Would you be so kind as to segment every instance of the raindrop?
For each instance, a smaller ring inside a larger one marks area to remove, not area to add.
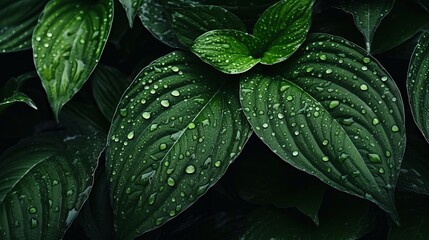
[[[393,125],[391,129],[393,133],[394,132],[398,132],[399,131],[399,127],[397,125]]]
[[[329,141],[327,140],[323,140],[322,143],[324,146],[328,145]]]
[[[366,57],[364,58],[363,59],[364,64],[365,63],[369,63],[371,61],[370,58]]]
[[[378,118],[374,118],[372,122],[373,125],[375,126],[379,124],[380,123]]]
[[[307,73],[309,73],[313,71],[314,69],[314,67],[308,67],[306,70]]]
[[[368,154],[369,161],[373,163],[381,163],[381,159],[379,155],[377,154],[372,153]]]
[[[197,126],[192,122],[188,124],[188,129],[193,129]]]
[[[368,70],[367,66],[363,66],[360,68],[364,71]]]
[[[195,169],[196,170],[194,165],[190,165],[186,167],[185,172],[189,174],[191,174],[195,173]]]
[[[361,90],[363,91],[367,91],[368,90],[368,86],[366,84],[362,84],[360,87]]]
[[[323,156],[322,159],[322,161],[327,162],[329,161],[329,157],[327,156]]]
[[[331,101],[329,104],[329,108],[332,109],[337,108],[335,107],[339,106],[340,102],[337,100],[333,100],[335,101]]]
[[[175,66],[174,66],[170,68],[172,69],[171,70],[174,72],[179,72],[179,68]]]
[[[150,195],[148,200],[148,204],[151,205],[153,205],[155,201],[157,193],[154,193]]]
[[[379,168],[379,173],[384,174],[385,172],[384,168]]]
[[[134,138],[134,131],[132,131],[128,133],[127,137],[130,141],[131,140]]]
[[[121,116],[126,117],[127,115],[127,109],[125,108],[121,109],[120,110],[120,114]]]
[[[331,69],[327,69],[326,72],[328,74],[330,74],[334,71]]]
[[[66,194],[67,196],[71,196],[74,192],[71,188],[70,190],[68,190]]]
[[[30,207],[28,210],[28,211],[30,214],[34,214],[37,213],[37,208],[33,207]]]
[[[293,150],[292,155],[296,157],[297,155],[298,157],[299,153],[298,151],[294,151]]]
[[[175,180],[173,178],[169,177],[167,180],[167,182],[168,186],[173,187],[175,184]]]
[[[166,149],[167,148],[167,144],[163,143],[161,144],[160,144],[159,148],[161,151]]]
[[[175,90],[171,92],[171,95],[175,97],[176,97],[180,96],[180,92],[176,90]]]
[[[34,218],[31,218],[31,228],[36,228],[38,225],[38,220]]]
[[[162,100],[161,103],[162,106],[167,108],[168,106],[169,108],[170,104],[168,100]]]
[[[384,82],[388,80],[389,79],[385,76],[380,79]]]
[[[320,57],[320,60],[326,61],[324,60],[327,60],[327,56],[325,54],[321,54],[323,55],[320,55],[319,59]]]
[[[143,118],[146,119],[150,119],[151,115],[151,113],[149,112],[143,112],[142,115]]]
[[[219,159],[218,161],[216,161],[214,165],[216,166],[214,167],[220,167],[222,163]]]

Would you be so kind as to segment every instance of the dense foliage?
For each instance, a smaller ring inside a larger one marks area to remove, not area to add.
[[[425,239],[429,234],[429,163],[427,159],[429,134],[429,2],[424,0],[279,0],[93,0],[3,0],[0,4],[0,63],[5,81],[0,86],[1,145],[0,168],[0,239],[360,239]]]

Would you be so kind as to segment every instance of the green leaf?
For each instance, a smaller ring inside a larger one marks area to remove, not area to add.
[[[115,225],[118,239],[131,239],[143,233],[158,227],[179,214],[192,204],[220,179],[229,165],[238,155],[250,135],[251,131],[240,109],[238,99],[229,91],[230,85],[224,88],[226,77],[203,64],[194,56],[179,52],[174,52],[155,61],[142,71],[123,95],[113,120],[108,139],[107,160],[107,175],[111,182],[110,187],[113,209],[116,215]]]
[[[61,109],[80,89],[88,78],[100,59],[102,53],[112,24],[113,16],[113,0],[102,0],[93,2],[89,1],[61,0],[52,0],[46,6],[33,35],[33,45],[35,65],[44,87],[55,116],[57,120]]]
[[[177,36],[182,44],[187,47],[191,47],[194,41],[201,35],[209,31],[219,29],[233,29],[246,32],[246,28],[241,20],[237,16],[221,7],[202,5],[190,5],[192,6],[179,7],[175,7],[168,9],[172,16],[171,25],[174,32]]]
[[[349,13],[353,15],[356,27],[364,34],[366,48],[368,52],[371,52],[371,47],[374,35],[383,18],[386,17],[393,7],[395,0],[381,0],[375,1],[371,0],[355,1],[346,1],[344,0],[339,3],[338,7],[344,11]]]
[[[260,40],[263,47],[261,63],[270,65],[278,63],[283,61],[290,57],[299,47],[304,41],[310,28],[313,0],[281,0],[264,12],[255,25],[253,32],[253,35]]]
[[[413,117],[417,125],[429,143],[429,73],[428,75],[429,67],[429,33],[423,33],[417,44],[413,54],[411,60],[408,73],[407,83],[407,87],[410,104]]]
[[[429,195],[429,162],[427,159],[428,150],[427,149],[427,143],[423,137],[419,138],[412,135],[408,137],[407,145],[404,158],[402,163],[400,175],[397,184],[398,188],[408,191]]]
[[[246,161],[239,161],[236,170],[235,180],[237,191],[241,198],[254,204],[271,205],[281,208],[287,208],[294,207],[313,220],[314,224],[319,224],[318,212],[322,202],[326,186],[317,179],[312,176],[303,173],[286,164],[268,148],[261,145],[259,141],[253,146],[251,140],[246,146],[247,149],[257,148],[257,151],[246,151],[239,157]]]
[[[145,0],[119,0],[121,4],[122,4],[124,8],[129,22],[129,25],[132,29],[133,25],[134,19],[137,15],[142,5]]]
[[[235,30],[214,30],[206,33],[196,39],[191,50],[205,62],[211,65],[222,72],[229,74],[239,74],[247,71],[260,62],[260,58],[252,56],[259,45],[259,40],[250,34]]]
[[[241,235],[239,239],[244,240],[287,239],[316,239],[320,240],[343,239],[359,239],[372,229],[372,222],[368,214],[368,204],[361,201],[352,201],[355,199],[350,199],[343,197],[337,197],[330,200],[330,204],[326,206],[329,211],[321,216],[321,222],[319,227],[313,224],[303,220],[288,212],[277,209],[267,208],[261,208],[256,210],[247,217],[248,220],[246,230]]]
[[[126,76],[118,70],[114,68],[102,65],[98,65],[93,75],[92,80],[93,94],[98,107],[106,118],[110,121],[114,114],[117,106],[122,95],[129,84],[126,80]]]
[[[340,190],[369,200],[375,203],[397,220],[394,202],[394,190],[405,146],[405,131],[403,102],[398,89],[389,75],[376,60],[359,47],[341,38],[328,35],[312,35],[293,59],[278,67],[278,74],[270,75],[250,74],[241,81],[241,102],[247,117],[256,133],[270,148],[287,162],[299,169],[316,176],[329,185]]]
[[[21,50],[31,48],[31,37],[34,27],[36,26],[38,17],[47,1],[45,0],[2,0],[0,3],[0,52],[12,52]]]
[[[0,113],[10,106],[11,105],[15,103],[21,102],[25,103],[32,108],[37,110],[37,106],[35,104],[28,96],[23,93],[19,91],[23,84],[27,79],[33,78],[37,75],[36,74],[32,72],[21,75],[22,76],[16,77],[18,78],[13,78],[6,82],[6,84],[0,88]]]
[[[87,135],[66,132],[45,134],[25,140],[5,152],[0,158],[0,178],[2,182],[0,189],[0,213],[2,217],[0,221],[0,236],[4,239],[61,239],[65,231],[71,224],[77,215],[88,196],[92,186],[94,172],[98,162],[98,158],[104,147],[103,138],[96,132],[86,129]]]
[[[60,119],[63,124],[69,129],[78,131],[82,131],[82,128],[89,126],[93,127],[94,129],[107,135],[108,129],[109,131],[110,124],[103,115],[97,107],[93,104],[88,104],[72,101],[66,105],[60,115]]]

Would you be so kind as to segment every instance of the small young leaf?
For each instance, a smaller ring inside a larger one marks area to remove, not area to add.
[[[429,143],[429,72],[429,33],[423,33],[416,47],[412,57],[410,63],[407,81],[407,87],[411,109],[414,119],[417,125]]]
[[[245,72],[260,62],[259,58],[253,56],[259,45],[259,40],[250,34],[235,30],[214,30],[206,33],[196,39],[192,47],[192,51],[205,62],[211,65],[221,71],[228,74],[237,74]]]
[[[123,6],[126,12],[127,17],[129,22],[129,25],[132,29],[133,25],[134,19],[138,13],[138,12],[144,1],[145,0],[120,0],[120,2]]]
[[[23,93],[19,92],[19,91],[23,84],[27,79],[34,78],[36,75],[36,73],[31,72],[22,75],[16,78],[13,78],[9,80],[5,85],[0,88],[0,113],[6,109],[6,108],[15,103],[20,102],[26,103],[29,106],[37,110],[37,108],[35,104],[28,96]]]
[[[118,70],[114,68],[102,65],[98,65],[98,66],[94,72],[92,79],[93,94],[98,107],[106,118],[110,121],[114,114],[117,106],[122,95],[129,84],[125,75]]]
[[[1,0],[0,5],[0,53],[17,51],[30,48],[31,46],[31,37],[34,27],[36,26],[38,17],[47,1],[48,0]]]
[[[304,42],[311,24],[311,19],[313,0],[281,0],[264,12],[255,25],[253,35],[260,40],[264,50],[263,55],[261,59],[261,63],[270,65],[278,63],[283,61],[290,57],[299,47]]]
[[[77,215],[88,196],[92,187],[94,173],[100,155],[104,148],[104,138],[96,132],[87,130],[88,135],[75,134],[67,132],[45,134],[25,140],[5,152],[0,158],[0,178],[2,182],[0,189],[0,236],[4,239],[61,239],[65,231],[71,224]]]
[[[371,47],[375,32],[380,24],[383,18],[390,12],[393,7],[395,0],[379,0],[375,1],[371,0],[355,1],[344,0],[339,3],[338,7],[344,11],[349,13],[353,15],[356,27],[361,31],[365,38],[365,43],[367,51],[371,53]]]
[[[316,176],[329,185],[342,191],[373,201],[397,220],[394,202],[394,190],[405,146],[405,131],[403,103],[398,89],[388,73],[380,66],[378,62],[359,47],[341,38],[328,35],[321,34],[311,36],[295,57],[279,67],[277,76],[254,74],[245,77],[241,83],[241,102],[246,115],[257,135],[276,153],[286,161],[299,169]]]
[[[143,233],[158,227],[179,214],[192,204],[220,179],[230,164],[238,155],[251,133],[250,127],[241,112],[238,100],[229,90],[224,90],[224,76],[203,64],[194,56],[179,52],[174,52],[155,61],[142,71],[123,95],[113,120],[108,139],[106,171],[111,183],[110,188],[113,209],[116,215],[115,231],[118,239],[131,239]]]
[[[103,50],[110,30],[113,18],[113,0],[102,0],[93,2],[89,1],[61,0],[52,0],[46,6],[40,19],[38,24],[34,30],[33,39],[34,60],[38,74],[40,76],[56,119],[58,119],[59,113],[61,109],[80,89],[88,78],[100,59]]]
[[[219,29],[233,29],[246,32],[246,28],[241,20],[236,16],[230,12],[220,7],[209,5],[211,6],[203,5],[191,5],[191,6],[172,8],[168,11],[172,13],[171,25],[174,32],[182,43],[187,47],[191,47],[194,41],[201,35],[209,31]]]

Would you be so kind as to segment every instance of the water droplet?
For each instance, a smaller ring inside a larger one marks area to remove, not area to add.
[[[221,161],[216,161],[214,165],[216,166],[214,167],[220,167],[222,163]]]
[[[326,74],[330,74],[334,71],[331,69],[327,69],[326,72]]]
[[[162,100],[161,103],[162,106],[167,108],[168,106],[169,108],[170,104],[168,100]]]
[[[362,84],[360,87],[361,90],[363,91],[367,91],[368,90],[368,86],[366,84]]]
[[[161,151],[166,149],[167,148],[167,144],[163,143],[161,144],[160,144],[159,148]]]
[[[37,208],[33,207],[30,207],[28,210],[28,211],[30,214],[34,214],[37,213]]]
[[[155,223],[157,225],[161,225],[163,221],[163,217],[161,217],[157,219]]]
[[[148,204],[151,205],[153,205],[155,201],[157,193],[154,193],[150,195],[148,200]]]
[[[363,71],[367,71],[368,70],[367,66],[363,66],[361,68]]]
[[[34,218],[31,218],[31,228],[36,228],[38,225],[38,220]]]
[[[384,168],[379,168],[379,173],[384,174],[385,172]]]
[[[394,132],[398,132],[399,131],[399,127],[397,125],[393,125],[391,129],[393,133]]]
[[[121,109],[120,110],[120,114],[121,116],[126,117],[127,115],[127,109],[125,108]]]
[[[286,100],[291,101],[293,100],[293,96],[288,96],[287,95]]]
[[[269,125],[266,123],[265,123],[261,126],[264,128],[268,128]]]
[[[175,180],[173,178],[169,177],[167,180],[167,182],[168,186],[173,187],[175,184]]]
[[[196,168],[194,167],[196,166],[190,165],[186,167],[185,172],[189,174],[191,174],[195,173]]]
[[[189,123],[187,127],[189,128],[187,129],[193,129],[197,126],[192,122],[190,123]]]
[[[128,133],[127,137],[130,141],[131,140],[134,138],[134,131],[132,131]]]
[[[381,163],[381,159],[379,155],[377,154],[372,153],[368,154],[369,161],[373,163]]]
[[[307,73],[309,73],[313,71],[314,69],[314,67],[308,67],[306,70]]]
[[[346,160],[347,158],[348,160],[349,155],[345,153],[341,153],[341,155],[339,157],[339,161],[342,162]]]
[[[293,150],[292,155],[296,157],[297,155],[298,157],[299,153],[298,151],[294,151]]]
[[[174,66],[170,68],[172,69],[171,70],[174,72],[179,72],[180,69],[178,67]]]
[[[143,118],[146,119],[150,119],[151,115],[151,113],[149,112],[143,112],[142,115]]]
[[[53,183],[53,187],[54,186],[59,184],[59,181],[57,180],[53,180],[52,185]]]
[[[367,64],[368,63],[371,61],[370,58],[366,57],[364,59],[363,57],[363,62]]]
[[[283,119],[284,117],[285,116],[281,113],[277,113],[279,114],[277,115],[279,119]]]
[[[67,196],[71,196],[74,192],[75,191],[71,189],[67,191],[66,194]]]
[[[380,79],[384,82],[388,80],[388,77],[385,76]]]
[[[329,108],[332,109],[337,108],[335,107],[339,106],[340,102],[337,100],[333,100],[335,101],[331,101],[329,104]]]
[[[319,59],[320,57],[320,60],[326,61],[324,60],[327,60],[327,56],[325,54],[321,54],[323,55],[320,55]]]
[[[374,118],[372,122],[373,125],[375,126],[379,124],[380,123],[378,118]]]
[[[323,156],[322,159],[323,162],[328,162],[329,161],[329,157],[327,156]]]
[[[46,36],[50,38],[54,35],[53,34],[49,32],[45,35],[48,35]]]
[[[329,141],[327,140],[323,140],[322,143],[324,146],[328,145]]]
[[[176,90],[175,90],[171,92],[171,95],[175,97],[176,97],[180,96],[180,92]]]
[[[386,157],[390,157],[391,156],[391,152],[390,151],[386,151],[385,153]]]

